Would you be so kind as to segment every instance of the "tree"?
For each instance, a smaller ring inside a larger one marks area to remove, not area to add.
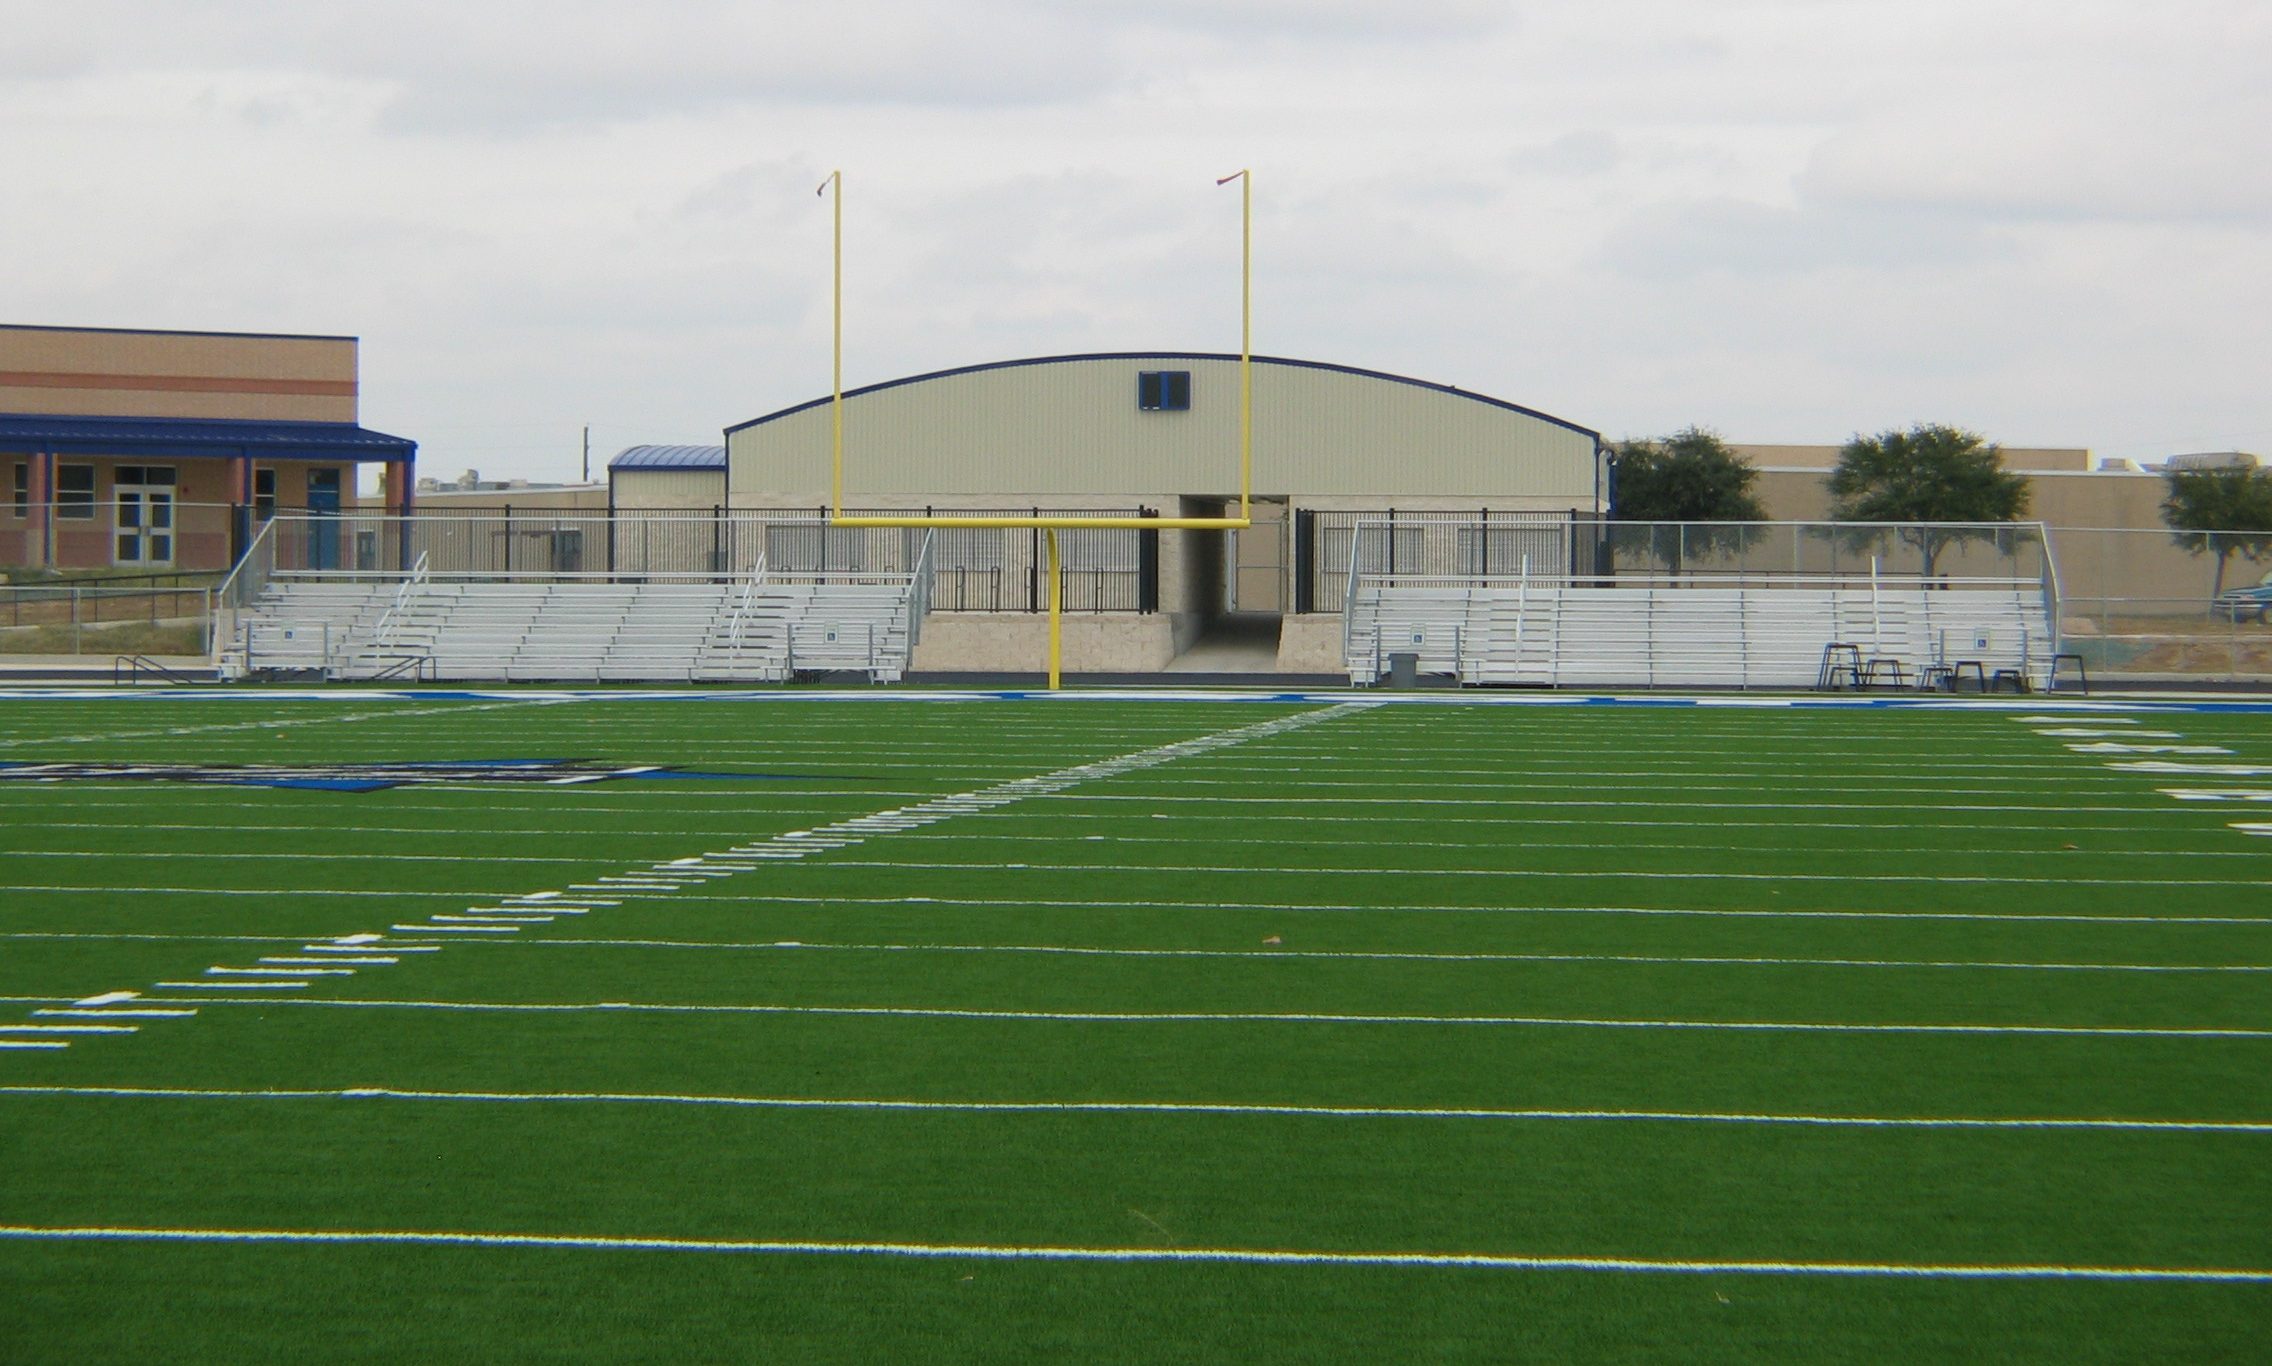
[[[2216,559],[2211,598],[2221,594],[2230,556],[2237,552],[2253,563],[2272,551],[2272,470],[2253,466],[2232,466],[2221,468],[2167,471],[2168,493],[2160,507],[2163,522],[2173,529],[2173,541],[2193,554],[2213,553]]]
[[[2000,448],[1976,433],[1940,424],[1919,424],[1906,431],[1890,430],[1871,437],[1857,436],[1843,447],[1829,481],[1832,517],[1838,521],[1892,523],[1997,523],[2014,521],[2028,510],[2029,490],[2026,478],[2002,468]],[[1986,528],[1923,526],[1896,533],[1920,552],[1924,576],[1931,577],[1938,554],[1950,544],[1995,534]]]
[[[1732,450],[1717,433],[1693,425],[1662,439],[1621,443],[1615,464],[1614,517],[1621,522],[1704,522],[1749,523],[1767,520],[1764,510],[1751,490],[1758,472]],[[1672,572],[1679,572],[1684,551],[1739,548],[1750,539],[1745,527],[1661,529],[1657,527],[1622,528],[1617,539],[1631,547],[1645,547]]]

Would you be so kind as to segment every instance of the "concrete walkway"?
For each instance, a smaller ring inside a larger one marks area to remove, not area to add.
[[[1179,674],[1265,675],[1276,674],[1280,620],[1276,615],[1249,614],[1228,616],[1210,623],[1199,640],[1168,664],[1165,672]]]

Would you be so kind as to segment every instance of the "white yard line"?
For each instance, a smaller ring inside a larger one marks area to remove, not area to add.
[[[1184,1011],[1054,1011],[901,1006],[746,1004],[691,1004],[621,1001],[572,1003],[310,998],[237,1000],[207,998],[199,1005],[294,1006],[345,1009],[538,1014],[639,1013],[712,1015],[862,1017],[1096,1024],[1294,1024],[1595,1029],[1602,1030],[1993,1036],[1997,1035],[2203,1039],[2272,1039],[2272,1029],[2225,1027],[1642,1019],[1514,1015],[1422,1015],[1375,1013]]]
[[[394,863],[590,865],[590,857],[481,854],[431,854],[329,850],[261,852],[179,851],[131,851],[47,848],[0,851],[0,859],[143,860],[171,863],[195,861],[380,864]],[[871,826],[854,822],[844,827],[865,835],[904,833],[915,839],[943,840],[959,844],[975,841],[1051,844],[1106,843],[1129,844],[1190,844],[1189,837],[1118,835],[1045,835],[1002,833],[930,833],[915,825]],[[1994,857],[2062,857],[2077,852],[2095,855],[2162,858],[2185,857],[2263,858],[2263,852],[2250,850],[2225,851],[2000,849],[1948,847],[1886,849],[1883,856],[1946,855]],[[1523,849],[1594,850],[1601,849],[1815,855],[1842,852],[1820,846],[1773,846],[1615,841],[1555,842],[1524,840]],[[750,866],[714,861],[690,875],[600,875],[594,884],[645,890],[695,884],[750,870]],[[1504,842],[1398,840],[1398,848],[1465,849],[1505,849]],[[1289,840],[1209,836],[1209,844],[1258,845],[1284,849]],[[847,847],[848,841],[827,841],[833,847]]]
[[[1397,902],[1379,905],[1309,901],[1289,903],[1244,901],[1221,897],[1195,902],[1157,899],[965,898],[930,895],[864,897],[841,894],[790,896],[747,892],[730,896],[697,893],[680,900],[773,903],[813,906],[857,905],[870,906],[936,905],[1008,910],[1079,909],[1194,911],[1254,911],[1297,915],[1391,910],[1412,912],[1523,915],[1647,916],[1753,919],[1795,919],[1990,922],[2025,924],[2151,925],[2237,925],[2272,929],[2272,914],[2256,916],[2095,914],[2058,912],[1991,912],[1910,910],[1808,909],[1655,907],[1604,905],[1512,905]]]
[[[824,951],[926,954],[1019,954],[1110,957],[1251,960],[1347,960],[1429,963],[1587,963],[1710,966],[1818,967],[1848,969],[1973,970],[2134,974],[2272,974],[2272,964],[2089,962],[1713,955],[1682,955],[1285,949],[1276,947],[1232,950],[1139,948],[1033,944],[677,940],[645,938],[555,938],[464,941],[496,947],[595,948],[764,952]],[[368,951],[362,946],[302,942],[300,937],[82,932],[0,932],[0,940],[74,940],[298,944],[305,952],[350,955]],[[388,955],[437,952],[437,946],[389,941],[384,942]],[[261,962],[365,962],[364,958],[344,956],[336,959],[263,958]],[[797,904],[819,904],[820,898],[772,898]],[[1221,909],[1245,909],[1232,902]],[[1909,914],[1888,911],[1886,918]]]
[[[247,1100],[360,1100],[518,1104],[589,1104],[686,1106],[805,1111],[1079,1114],[1139,1114],[1387,1120],[1461,1120],[1507,1122],[1643,1123],[1855,1129],[2083,1131],[2229,1134],[2272,1134],[2272,1120],[2027,1116],[1869,1116],[1805,1113],[1471,1107],[1314,1105],[1236,1102],[987,1100],[983,1101],[900,1098],[754,1096],[634,1092],[469,1091],[367,1087],[258,1089],[90,1086],[0,1085],[0,1096],[126,1099]]]
[[[1945,856],[1996,858],[2064,858],[2077,853],[2105,857],[2265,859],[2272,853],[2251,850],[2083,849],[2032,848],[2024,849],[1951,846],[1904,846],[1875,851],[1882,857]],[[1618,851],[1631,850],[1752,855],[1770,854],[1855,856],[1853,850],[1823,845],[1742,845],[1723,842],[1569,841],[1544,841],[1525,838],[1519,843],[1522,850]],[[1076,845],[1085,843],[1190,845],[1189,835],[1056,834],[958,831],[908,833],[912,841],[945,841],[959,846],[978,842]],[[1457,841],[1396,839],[1393,846],[1400,849],[1507,850],[1506,840],[1471,840]],[[1210,844],[1247,845],[1283,849],[1300,839],[1239,837],[1210,834],[1205,839]]]
[[[1695,966],[1742,966],[2175,974],[2272,974],[2272,964],[2168,964],[1833,958],[1774,956],[1682,956],[1672,955],[1486,952],[1432,952],[1263,948],[1231,950],[1128,948],[1019,944],[826,943],[801,941],[737,942],[634,939],[549,939],[518,942],[547,947],[586,947],[795,952],[810,951],[927,954],[1019,954],[1117,958],[1187,958],[1256,961],[1350,960],[1431,963],[1596,963]]]
[[[1951,874],[1862,874],[1775,872],[1505,869],[1481,868],[1133,864],[1052,862],[1048,864],[935,862],[907,860],[831,860],[827,868],[981,873],[1030,872],[1057,877],[1069,872],[1110,872],[1123,875],[1197,873],[1213,876],[1290,876],[1452,878],[1530,878],[1598,880],[1785,882],[1883,884],[2042,885],[2042,877]],[[2244,879],[2164,879],[2097,876],[2087,880],[2094,887],[2185,887],[2242,890],[2258,884]]]
[[[1077,1246],[714,1239],[443,1231],[233,1229],[176,1227],[0,1225],[0,1238],[35,1240],[464,1246],[505,1248],[890,1257],[956,1260],[1348,1266],[1637,1274],[1697,1274],[1977,1280],[2066,1280],[2272,1284],[2272,1268],[2162,1267],[2050,1263],[1899,1263],[1856,1261],[1693,1260],[1498,1253]]]
[[[1479,796],[1473,795],[1447,796],[1404,795],[1375,797],[1286,795],[1268,796],[1157,793],[1115,794],[1082,793],[1059,797],[1055,801],[1082,803],[1191,804],[1211,807],[1246,806],[1440,806],[1486,808],[1628,808],[1654,806],[1680,809],[1685,805],[1681,792],[1659,784],[1649,800],[1531,798],[1506,795]],[[2168,807],[2153,805],[1969,803],[1849,802],[1815,801],[1759,802],[1716,801],[1711,805],[1718,810],[1794,812],[1837,811],[1875,812],[1893,816],[1915,812],[1958,814],[2018,812],[2064,814],[2167,815]]]
[[[1392,825],[1475,826],[1511,831],[1537,826],[1571,826],[1587,828],[1697,829],[1739,835],[1749,830],[1749,823],[1678,818],[1558,817],[1529,814],[1473,816],[1439,813],[1411,816],[1370,812],[1354,814],[1242,812],[1232,817],[1215,817],[1202,812],[1151,813],[1139,817],[1110,812],[1052,811],[1047,814],[1051,822],[1127,822],[1144,819],[1185,825],[1226,819],[1245,827],[1269,824],[1299,824],[1305,828],[1346,825],[1372,830]],[[2125,824],[2036,824],[1997,822],[1995,833],[2015,832],[2106,835],[2131,833]],[[1776,819],[1776,830],[1881,831],[1889,828],[1888,822],[1809,820],[1795,814]],[[1959,830],[1980,834],[1978,821],[1903,820],[1890,828],[1909,830]],[[991,821],[1019,820],[1019,816],[989,816]],[[2167,814],[2166,807],[2138,809]],[[1746,846],[1729,843],[1728,848],[1741,849]],[[1272,842],[1283,845],[1292,841],[1281,839]]]

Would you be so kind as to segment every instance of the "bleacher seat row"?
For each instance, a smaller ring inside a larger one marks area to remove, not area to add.
[[[1924,665],[1979,661],[1988,673],[2014,669],[2036,687],[2045,684],[2055,646],[2042,593],[2023,589],[1889,587],[1811,588],[1596,587],[1519,582],[1510,584],[1431,586],[1361,584],[1351,598],[1346,633],[1347,666],[1353,683],[1370,684],[1387,675],[1391,655],[1413,652],[1420,672],[1452,676],[1467,684],[1804,688],[1817,683],[1826,644],[1853,643],[1866,659],[1898,661],[1909,679]]]
[[[279,578],[243,614],[220,659],[224,675],[309,671],[340,679],[406,678],[492,681],[778,681],[809,672],[858,671],[881,683],[903,676],[911,650],[907,585],[895,584],[738,582],[597,583],[417,582],[409,592],[398,582],[333,582]]]

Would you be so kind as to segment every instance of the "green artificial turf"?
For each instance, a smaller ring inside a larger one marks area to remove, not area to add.
[[[2272,841],[2232,828],[2272,806],[2164,794],[2272,782],[2110,767],[2139,760],[2272,765],[2272,716],[2240,711],[2068,715],[2063,727],[2170,732],[2230,756],[2088,753],[2010,710],[1396,705],[1338,711],[1288,702],[554,698],[0,699],[0,762],[267,765],[563,760],[679,771],[574,785],[480,782],[352,792],[119,779],[0,783],[0,1026],[104,992],[198,1014],[0,1057],[0,1225],[28,1228],[442,1232],[820,1244],[1470,1254],[1647,1262],[2272,1269],[2272,1131],[1820,1124],[1807,1118],[2272,1122]],[[997,1260],[834,1253],[0,1239],[0,1359],[885,1360],[2251,1360],[2272,1328],[2272,1284],[1288,1263]],[[1289,717],[1311,723],[772,860],[798,833]],[[430,919],[704,858],[680,889],[584,893],[588,913],[475,934]],[[285,990],[184,988],[326,941],[368,933],[377,963]]]

